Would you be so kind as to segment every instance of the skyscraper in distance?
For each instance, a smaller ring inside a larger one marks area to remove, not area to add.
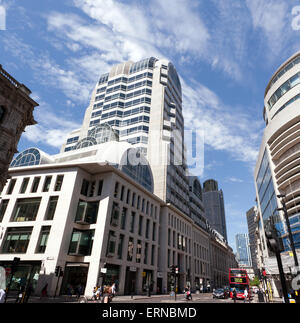
[[[218,182],[212,179],[211,179],[204,182],[203,187],[204,187],[203,192],[203,202],[205,210],[205,215],[211,227],[217,231],[227,240],[227,235],[226,222],[225,213],[224,200],[223,191],[218,189]]]

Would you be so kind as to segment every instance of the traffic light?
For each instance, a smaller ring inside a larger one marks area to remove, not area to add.
[[[277,232],[274,226],[269,228],[265,231],[265,233],[268,249],[273,252],[275,252],[274,253],[283,251],[284,249],[282,240],[283,239],[278,237]]]
[[[179,272],[179,268],[177,266],[175,269],[175,273],[178,274]]]
[[[56,266],[55,271],[55,276],[57,276],[58,278],[60,271],[60,266]]]

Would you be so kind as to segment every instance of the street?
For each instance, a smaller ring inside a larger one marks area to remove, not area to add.
[[[206,293],[202,294],[192,294],[192,300],[186,300],[183,294],[176,294],[176,302],[174,296],[166,295],[152,295],[148,298],[146,295],[120,296],[115,296],[113,299],[112,304],[131,303],[151,303],[180,304],[184,303],[188,304],[197,303],[233,303],[233,300],[229,298],[225,299],[216,299],[212,297],[212,293]],[[78,303],[77,297],[61,296],[54,298],[53,297],[41,298],[37,296],[33,296],[29,298],[29,303]],[[16,298],[11,296],[7,301],[9,303],[15,303]],[[253,300],[252,298],[251,303],[258,303],[257,295],[254,295]],[[237,300],[236,303],[244,303],[244,300]],[[88,303],[100,303],[95,301],[88,301]]]

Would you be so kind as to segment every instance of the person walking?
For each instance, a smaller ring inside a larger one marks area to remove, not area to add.
[[[248,296],[248,290],[249,289],[245,288],[244,293],[244,304],[247,300]]]
[[[48,284],[48,282],[43,288],[41,291],[41,298],[48,297],[48,291],[47,293]]]
[[[237,293],[235,288],[234,286],[232,293],[232,298],[234,301],[234,303],[236,303]]]
[[[115,297],[116,293],[116,285],[114,282],[113,285],[111,287],[111,291],[112,297]]]

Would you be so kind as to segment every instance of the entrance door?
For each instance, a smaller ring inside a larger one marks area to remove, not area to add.
[[[162,294],[163,293],[162,286],[162,278],[157,278],[157,294]]]
[[[128,266],[126,270],[125,285],[124,294],[127,295],[135,294],[136,292],[136,272],[132,271],[131,272],[129,267]]]
[[[60,295],[61,294],[66,295],[70,295],[77,294],[78,292],[82,295],[83,295],[85,290],[87,278],[88,270],[88,265],[84,264],[83,266],[78,265],[76,266],[72,266],[72,264],[68,264],[65,268],[62,286]]]

